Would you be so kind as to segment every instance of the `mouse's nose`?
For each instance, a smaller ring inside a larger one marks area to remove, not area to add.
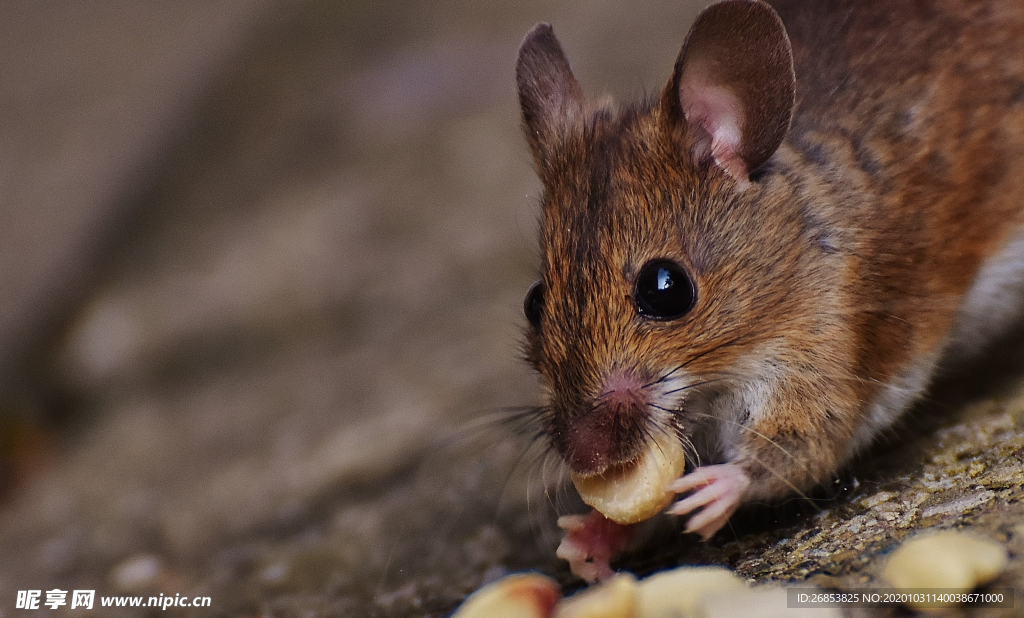
[[[586,476],[600,474],[610,466],[630,462],[641,452],[645,437],[645,429],[649,421],[649,400],[645,391],[645,381],[631,373],[617,372],[608,377],[598,394],[593,400],[589,410],[570,421],[568,425],[563,453],[567,462],[575,473]]]
[[[604,386],[595,399],[595,407],[602,406],[624,407],[641,405],[645,407],[649,403],[645,393],[645,381],[640,379],[631,372],[616,371],[607,378]]]

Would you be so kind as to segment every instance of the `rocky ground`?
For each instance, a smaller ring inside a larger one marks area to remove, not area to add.
[[[518,355],[522,295],[535,276],[536,182],[519,128],[512,74],[517,43],[533,22],[552,21],[586,90],[625,98],[660,89],[699,3],[656,1],[633,7],[607,2],[265,2],[123,3],[109,0],[66,14],[54,3],[16,3],[0,37],[0,96],[17,112],[0,121],[0,199],[7,222],[0,275],[6,305],[0,313],[2,453],[10,486],[0,506],[0,617],[30,615],[14,608],[18,589],[94,589],[99,594],[210,596],[213,607],[176,612],[196,616],[443,616],[478,585],[511,570],[538,569],[578,586],[554,557],[556,514],[582,510],[557,468],[508,425],[509,408],[536,402],[536,382]],[[1020,333],[990,352],[966,374],[951,374],[902,429],[816,495],[778,507],[751,509],[710,544],[698,544],[665,525],[620,566],[644,573],[673,564],[725,563],[749,579],[855,587],[874,583],[885,555],[899,540],[922,528],[967,526],[1007,543],[1012,566],[997,584],[1024,590],[1024,352]],[[160,611],[64,609],[67,615],[151,615]],[[1022,615],[1019,608],[977,615]]]

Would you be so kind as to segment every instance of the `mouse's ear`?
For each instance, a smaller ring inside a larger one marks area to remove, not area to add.
[[[673,75],[662,96],[662,110],[670,123],[685,122],[689,129],[695,157],[700,160],[710,159],[739,182],[749,181],[749,173],[766,161],[777,149],[789,128],[795,102],[795,78],[790,42],[780,18],[769,5],[758,0],[726,0],[710,6],[698,16],[677,59]]]
[[[550,25],[542,23],[532,28],[526,36],[519,49],[516,71],[516,77],[520,103],[526,135],[538,165],[543,165],[555,144],[559,142],[568,128],[583,113],[584,99],[581,89],[572,73],[566,56]]]

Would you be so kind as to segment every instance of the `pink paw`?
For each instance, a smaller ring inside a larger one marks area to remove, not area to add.
[[[596,510],[587,515],[574,515],[559,517],[557,524],[567,533],[556,551],[557,556],[569,562],[570,569],[573,574],[589,583],[609,578],[615,573],[610,566],[610,561],[626,548],[632,534],[632,528],[618,524],[606,518]]]
[[[740,504],[743,496],[750,483],[749,478],[738,464],[721,464],[700,467],[669,484],[669,489],[677,493],[692,491],[693,493],[672,505],[666,512],[676,515],[684,515],[701,508],[699,512],[691,516],[686,525],[686,531],[697,533],[706,541],[724,526]]]

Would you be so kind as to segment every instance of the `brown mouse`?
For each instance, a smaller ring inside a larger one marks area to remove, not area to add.
[[[520,47],[516,75],[525,132],[543,185],[540,280],[526,296],[527,356],[540,375],[544,397],[534,422],[573,474],[588,477],[631,465],[651,447],[653,436],[672,434],[687,450],[690,470],[668,488],[683,495],[667,512],[690,517],[686,529],[708,538],[723,526],[738,506],[804,492],[823,481],[892,424],[924,393],[938,368],[1000,332],[1018,312],[1024,272],[1024,6],[1020,0],[725,1],[708,7],[695,21],[660,97],[618,107],[586,99],[550,26],[538,24]],[[592,580],[610,571],[579,566],[619,542],[600,519],[573,518],[560,555],[574,558],[573,570]]]

